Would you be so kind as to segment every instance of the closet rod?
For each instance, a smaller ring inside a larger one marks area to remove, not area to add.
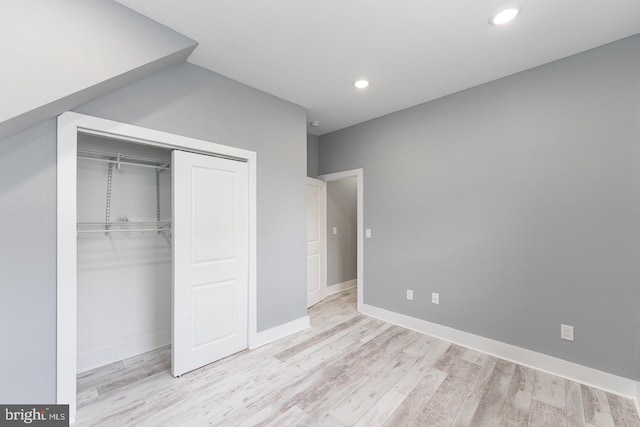
[[[170,170],[171,168],[166,166],[162,166],[150,165],[139,163],[123,161],[105,159],[101,159],[89,157],[86,157],[78,155],[78,158],[93,161],[111,163],[116,163],[135,166],[145,167],[157,169],[162,170]]]
[[[150,229],[115,229],[93,230],[77,230],[78,233],[99,233],[122,232],[170,232],[172,229],[164,228],[154,228]]]
[[[133,155],[118,153],[113,153],[82,149],[78,149],[77,152],[78,158],[90,160],[120,164],[125,164],[137,166],[150,167],[157,169],[165,170],[170,169],[170,162],[165,160],[161,160]]]

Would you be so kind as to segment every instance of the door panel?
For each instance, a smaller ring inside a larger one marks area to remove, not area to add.
[[[194,263],[202,263],[228,260],[233,258],[235,250],[234,227],[236,213],[234,208],[236,203],[235,198],[235,173],[198,167],[194,167],[192,171],[193,199],[192,218],[193,224],[193,249]],[[225,208],[220,208],[223,203]]]
[[[247,348],[248,302],[248,169],[246,163],[174,150],[172,167],[173,189],[173,326],[172,347],[173,357],[172,374],[178,376],[239,351]]]
[[[324,299],[326,291],[326,186],[323,181],[307,177],[306,194],[307,220],[307,273],[308,307],[309,307]]]
[[[309,254],[307,257],[307,272],[308,292],[310,293],[316,291],[320,289],[320,258],[319,254]]]
[[[195,348],[214,343],[217,341],[228,338],[234,334],[233,328],[234,322],[232,305],[225,303],[228,301],[233,301],[233,291],[234,281],[206,284],[194,286],[192,290],[192,304],[195,322],[194,337],[193,343]]]

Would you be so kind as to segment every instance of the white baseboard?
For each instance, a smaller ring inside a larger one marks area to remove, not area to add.
[[[361,313],[376,318],[453,343],[489,354],[493,356],[571,380],[599,389],[633,399],[638,410],[640,395],[640,384],[636,381],[540,353],[448,327],[365,304],[363,303]]]
[[[159,333],[114,346],[94,351],[77,356],[77,373],[83,372],[137,355],[171,344],[171,331],[165,331]]]
[[[353,288],[357,286],[357,279],[353,279],[348,281],[337,284],[331,285],[332,286],[327,286],[326,295],[327,296],[335,294],[343,291],[349,289]]]
[[[254,349],[292,334],[306,329],[310,327],[310,319],[308,315],[303,317],[261,332],[257,332],[249,344],[249,349]]]

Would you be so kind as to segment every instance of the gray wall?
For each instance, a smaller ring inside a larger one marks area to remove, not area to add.
[[[306,111],[302,108],[190,64],[185,63],[172,67],[81,107],[75,111],[251,150],[258,152],[258,225],[258,331],[306,316],[306,258],[305,188],[306,166]],[[55,122],[50,120],[13,137],[0,141],[0,210],[6,229],[0,247],[0,317],[1,335],[5,343],[0,352],[0,403],[55,402],[56,246],[56,188],[55,179],[56,145]]]
[[[0,354],[0,403],[53,403],[55,396],[56,356],[55,342],[56,326],[56,179],[56,125],[54,120],[49,120],[0,142],[0,222],[3,226],[0,248],[0,335],[2,342]]]
[[[309,177],[316,178],[318,175],[318,145],[319,137],[314,135],[307,134],[307,176]]]
[[[330,286],[357,279],[357,178],[349,178],[343,180],[327,182],[327,284],[331,293]],[[332,235],[333,227],[337,227],[337,235]]]
[[[636,347],[639,308],[640,202],[640,35],[321,137],[319,168],[320,174],[362,167],[364,171],[365,226],[373,229],[373,239],[365,239],[365,303],[466,331],[631,378],[637,378],[640,359]],[[575,325],[575,343],[560,340],[560,323]],[[430,304],[431,291],[440,292],[440,305]],[[405,289],[414,289],[414,301],[406,301]]]

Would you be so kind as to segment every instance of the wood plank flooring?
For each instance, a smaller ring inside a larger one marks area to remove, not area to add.
[[[78,403],[77,426],[193,426],[210,425],[233,426],[542,426],[640,426],[640,420],[631,400],[499,359],[356,313],[354,289],[330,297],[310,309],[312,328],[251,351],[244,351],[175,379],[170,374],[170,348],[164,348],[78,375]]]

